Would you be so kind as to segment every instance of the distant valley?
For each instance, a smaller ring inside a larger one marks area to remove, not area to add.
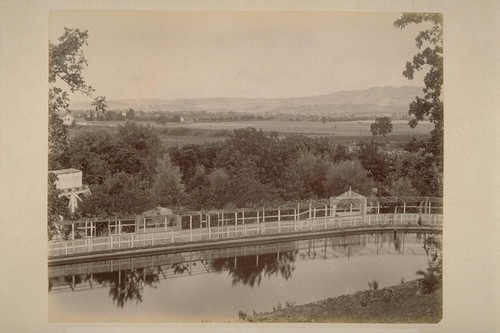
[[[364,90],[341,91],[325,95],[289,98],[223,98],[163,99],[158,98],[148,99],[136,99],[108,100],[108,106],[110,110],[126,110],[133,109],[137,111],[152,112],[156,111],[169,112],[198,112],[203,111],[211,113],[224,112],[231,112],[261,114],[287,114],[292,115],[299,114],[322,115],[362,114],[390,114],[407,112],[409,103],[417,96],[422,96],[422,87],[402,86],[404,87],[375,87]],[[91,101],[87,102],[76,102],[71,104],[71,110],[91,110]]]

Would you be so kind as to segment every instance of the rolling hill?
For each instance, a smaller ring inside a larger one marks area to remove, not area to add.
[[[203,111],[212,112],[225,111],[260,113],[272,113],[295,114],[299,113],[322,114],[365,113],[375,113],[380,114],[384,113],[407,112],[408,104],[418,95],[422,95],[422,88],[418,87],[405,86],[401,87],[375,87],[364,90],[341,91],[325,95],[289,98],[223,98],[163,99],[158,98],[150,99],[136,99],[108,100],[109,110],[127,110],[131,108],[135,110],[148,112],[155,111]],[[86,110],[91,108],[90,102],[72,103],[71,110]]]

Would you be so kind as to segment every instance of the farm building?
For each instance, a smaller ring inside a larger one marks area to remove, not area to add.
[[[69,126],[73,123],[74,119],[74,117],[68,113],[69,114],[67,114],[62,118],[63,122],[64,125]]]

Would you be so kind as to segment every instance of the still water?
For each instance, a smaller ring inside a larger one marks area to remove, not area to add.
[[[371,234],[311,239],[288,242],[189,252],[91,262],[87,263],[49,267],[49,321],[145,322],[218,322],[237,321],[239,310],[247,313],[268,311],[288,303],[303,304],[368,289],[368,281],[378,280],[379,289],[417,278],[415,271],[426,268],[427,258],[423,245],[425,234],[398,234],[395,238],[392,234]]]

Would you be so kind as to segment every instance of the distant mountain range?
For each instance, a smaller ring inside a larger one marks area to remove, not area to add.
[[[184,112],[195,111],[218,112],[247,112],[252,113],[315,114],[372,113],[378,114],[400,112],[407,112],[409,103],[416,97],[423,95],[421,87],[405,86],[401,87],[375,87],[364,90],[341,91],[325,95],[289,98],[204,98],[182,99],[136,99],[108,100],[109,110],[127,110],[131,108],[135,110],[148,112],[157,111],[180,111]],[[70,105],[72,110],[86,110],[91,109],[90,102],[81,102]]]

